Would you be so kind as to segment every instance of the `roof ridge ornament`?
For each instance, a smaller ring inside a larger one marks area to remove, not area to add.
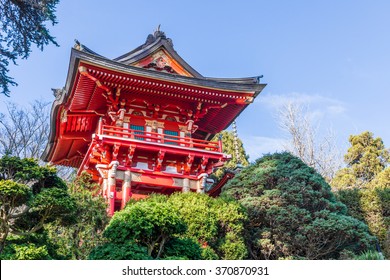
[[[156,29],[154,33],[154,37],[157,39],[159,37],[166,39],[166,36],[164,32],[160,30],[161,24],[159,24]]]
[[[83,45],[76,39],[74,40],[75,42],[74,48],[78,50],[83,50]]]
[[[160,26],[161,28],[161,24],[159,24],[156,29],[153,33],[148,35],[146,40],[143,46],[145,46],[144,47],[153,43],[159,38],[164,39],[169,43],[171,47],[173,47],[173,43],[171,39],[166,37],[165,32],[161,31]]]

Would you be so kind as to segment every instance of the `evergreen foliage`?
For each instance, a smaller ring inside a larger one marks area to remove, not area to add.
[[[60,0],[0,0],[0,85],[1,93],[9,96],[10,91],[9,86],[17,84],[12,78],[8,76],[8,67],[10,60],[16,65],[16,59],[21,58],[26,59],[29,55],[31,51],[31,45],[35,45],[42,50],[44,46],[51,43],[58,46],[54,38],[50,34],[48,29],[45,24],[49,21],[52,25],[56,24],[55,8]]]
[[[46,223],[54,222],[65,223],[74,212],[75,208],[75,201],[70,196],[63,181],[57,177],[55,168],[45,166],[39,166],[36,160],[32,159],[22,159],[5,155],[0,160],[0,210],[1,214],[0,221],[0,254],[5,246],[7,238],[10,234],[14,235],[27,236],[42,231]],[[30,246],[30,251],[34,249]]]
[[[198,260],[202,259],[202,249],[199,244],[198,241],[192,238],[175,237],[170,239],[166,245],[164,249],[164,253],[163,255],[164,259],[181,259],[194,260]]]
[[[243,224],[246,219],[246,215],[243,209],[237,202],[220,199],[215,199],[208,196],[195,193],[176,193],[170,196],[154,195],[141,201],[130,201],[125,209],[115,214],[104,232],[107,241],[93,250],[89,258],[94,259],[124,259],[126,255],[118,256],[120,246],[138,246],[136,252],[138,257],[161,259],[243,259],[248,255],[242,235],[244,230]],[[137,253],[139,248],[143,248],[144,255]],[[110,249],[115,251],[110,254]],[[132,254],[130,251],[125,254]]]
[[[148,257],[161,258],[164,249],[165,243],[175,235],[180,234],[185,232],[186,226],[177,208],[172,207],[167,202],[167,197],[157,195],[141,201],[131,203],[123,210],[115,214],[112,218],[108,226],[104,232],[104,235],[111,243],[124,244],[129,241],[132,241],[143,247],[147,248]]]
[[[349,214],[358,219],[365,222],[368,226],[371,233],[376,236],[386,257],[390,257],[390,187],[385,188],[379,187],[378,188],[352,189],[339,190],[337,193],[338,198],[347,205]]]
[[[212,198],[205,194],[191,193],[175,193],[169,197],[168,201],[178,209],[187,226],[187,231],[181,235],[187,238],[195,238],[203,247],[208,249],[210,258],[214,254],[220,259],[243,259],[247,257],[247,251],[243,237],[244,229],[244,223],[247,219],[245,209],[238,203],[232,200],[221,198]]]
[[[354,257],[355,260],[384,260],[383,255],[382,255],[376,251],[370,250],[371,251],[366,251],[359,255]]]
[[[152,257],[148,255],[147,248],[139,245],[131,241],[126,241],[121,243],[109,242],[103,244],[98,246],[92,250],[89,256],[89,260],[145,260],[152,259]]]
[[[53,223],[46,226],[51,242],[55,243],[58,247],[59,252],[71,259],[86,259],[90,253],[102,240],[102,233],[109,220],[106,210],[107,206],[104,200],[101,196],[97,195],[100,188],[97,184],[92,182],[91,177],[88,173],[84,172],[73,182],[69,186],[69,191],[70,195],[75,201],[75,208],[74,215],[68,220],[67,224],[61,223]]]
[[[288,153],[277,153],[264,156],[235,176],[223,189],[223,195],[232,197],[240,202],[248,210],[249,220],[246,226],[246,237],[249,254],[251,259],[326,259],[339,258],[340,252],[346,249],[356,252],[369,249],[375,240],[368,232],[367,225],[347,215],[345,205],[337,201],[331,191],[330,187],[320,175],[297,158]]]
[[[370,182],[386,168],[390,162],[390,155],[389,150],[386,149],[381,138],[374,138],[372,133],[367,131],[357,135],[351,135],[349,139],[351,146],[344,157],[347,167],[342,169],[337,172],[335,177],[331,183],[333,188],[337,189],[354,188],[362,188],[367,187]]]
[[[218,141],[221,136],[222,143],[222,149],[223,153],[233,156],[228,162],[226,162],[222,168],[220,168],[215,172],[213,174],[217,179],[221,178],[226,170],[232,170],[236,168],[239,163],[244,167],[249,165],[249,155],[247,155],[242,142],[239,138],[237,138],[238,150],[239,157],[237,158],[235,149],[234,144],[234,136],[233,132],[230,132],[225,130],[215,135],[212,141]]]
[[[390,167],[388,167],[390,160],[389,150],[386,149],[381,138],[374,138],[372,132],[364,132],[359,135],[352,135],[349,139],[351,146],[345,156],[345,160],[347,167],[339,171],[331,184],[337,190],[336,194],[341,201],[347,205],[349,214],[358,219],[365,222],[369,226],[370,232],[378,238],[380,246],[386,257],[390,257]]]

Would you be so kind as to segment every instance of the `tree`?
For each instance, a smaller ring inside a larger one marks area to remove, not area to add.
[[[125,209],[115,214],[104,232],[107,241],[96,247],[90,254],[90,259],[148,259],[152,258],[175,259],[243,259],[248,255],[242,235],[246,218],[246,214],[242,207],[235,201],[213,198],[203,194],[191,193],[175,193],[170,196],[154,195],[144,200],[138,201],[130,201]]]
[[[15,235],[26,236],[39,231],[43,228],[45,224],[56,221],[67,221],[73,212],[75,205],[74,201],[69,195],[66,188],[66,184],[56,175],[56,171],[53,167],[43,166],[39,166],[36,160],[30,159],[21,159],[17,157],[11,157],[6,155],[0,158],[0,211],[1,215],[0,220],[0,254],[4,247],[9,234]]]
[[[332,181],[332,187],[337,189],[354,188],[364,188],[369,186],[371,181],[389,165],[390,161],[390,154],[388,149],[386,149],[381,138],[374,138],[372,133],[367,131],[357,135],[352,135],[348,138],[351,145],[344,157],[345,162],[348,166],[338,171],[335,177]]]
[[[203,259],[208,254],[214,258],[223,259],[245,259],[248,254],[243,237],[244,229],[244,222],[248,219],[245,210],[240,204],[233,200],[224,198],[213,198],[204,194],[190,193],[175,193],[169,197],[168,202],[172,204],[175,208],[180,209],[180,214],[184,220],[187,226],[187,231],[180,235],[185,238],[193,238],[199,242],[207,251],[202,251]]]
[[[243,166],[248,166],[249,162],[248,160],[249,156],[247,155],[242,142],[237,136],[238,155],[239,155],[237,159],[237,154],[234,142],[234,133],[227,131],[222,131],[214,136],[213,141],[217,141],[221,138],[223,144],[222,149],[223,153],[233,156],[229,161],[225,163],[223,167],[217,170],[214,174],[219,180],[226,170],[232,170],[236,168],[239,163]]]
[[[8,154],[22,158],[39,158],[44,150],[49,134],[49,110],[48,103],[46,102],[36,100],[29,108],[19,108],[15,103],[7,103],[7,109],[8,113],[7,116],[0,113],[0,155]]]
[[[110,242],[100,245],[93,249],[89,256],[89,260],[144,260],[153,259],[147,252],[147,248],[130,241],[125,241],[124,243],[120,243]]]
[[[278,112],[277,116],[280,128],[287,133],[289,142],[285,147],[286,150],[298,157],[309,166],[315,169],[329,182],[333,177],[335,173],[341,166],[340,153],[337,147],[334,135],[331,131],[320,139],[318,132],[305,107],[296,103],[291,102],[284,105]]]
[[[358,252],[371,248],[374,239],[369,233],[365,224],[350,216],[346,215],[346,207],[336,199],[326,181],[312,168],[308,166],[296,157],[288,153],[277,153],[264,156],[235,176],[223,189],[222,195],[232,197],[240,202],[248,211],[249,221],[246,226],[246,240],[250,258],[255,259],[277,259],[281,258],[310,259],[322,259],[339,258],[342,251],[347,250]]]
[[[381,138],[375,138],[371,132],[366,131],[358,135],[352,135],[348,138],[351,145],[344,158],[347,165],[345,168],[339,170],[331,183],[339,199],[347,205],[349,214],[358,219],[365,222],[369,226],[370,232],[378,238],[380,246],[388,258],[390,255],[390,167],[388,167],[390,160],[389,150],[386,149]]]
[[[153,197],[134,203],[128,204],[126,208],[113,216],[108,226],[104,232],[104,236],[110,241],[109,245],[113,243],[125,244],[130,240],[142,247],[146,247],[148,256],[156,258],[160,258],[163,252],[165,244],[175,235],[185,232],[186,226],[179,213],[178,209],[170,206],[166,201],[167,198],[163,196],[151,196]]]
[[[31,45],[35,45],[42,51],[43,47],[51,43],[58,46],[54,38],[50,34],[48,29],[45,24],[49,21],[52,25],[56,24],[55,8],[60,0],[0,0],[0,83],[1,93],[9,96],[10,92],[9,85],[18,85],[8,74],[8,65],[11,60],[15,65],[18,58],[26,59],[29,55],[31,51]]]
[[[51,242],[55,243],[58,247],[58,251],[72,259],[86,259],[90,253],[102,240],[102,233],[109,221],[106,210],[107,206],[104,200],[101,196],[97,195],[100,189],[99,184],[93,183],[89,174],[84,172],[73,182],[68,185],[70,196],[75,202],[75,211],[73,217],[65,224],[60,222],[52,223],[46,226]]]
[[[49,126],[49,103],[37,100],[36,100],[27,108],[19,108],[15,103],[7,103],[7,115],[0,113],[0,156],[7,155],[23,158],[34,158],[39,160],[46,146],[49,136],[50,127]],[[64,167],[58,167],[59,175],[64,179],[68,181],[74,172],[74,168]]]

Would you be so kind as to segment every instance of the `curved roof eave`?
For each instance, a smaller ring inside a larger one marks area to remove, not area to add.
[[[222,90],[241,91],[260,91],[264,88],[266,84],[260,84],[259,78],[262,76],[245,78],[222,78],[200,77],[190,77],[168,73],[155,71],[121,63],[101,56],[88,53],[74,49],[72,49],[70,71],[71,69],[72,61],[74,66],[78,61],[82,61],[85,63],[89,63],[97,66],[109,68],[110,70],[122,72],[125,74],[130,74],[142,76],[148,78],[164,80],[168,82],[183,83],[188,85],[208,87]],[[67,86],[69,81],[69,71],[68,73]]]

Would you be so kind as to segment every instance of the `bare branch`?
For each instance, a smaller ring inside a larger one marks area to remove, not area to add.
[[[7,104],[8,115],[0,114],[0,155],[8,154],[24,158],[28,157],[33,158],[39,158],[45,147],[48,138],[49,130],[49,103],[41,101],[34,101],[28,109],[18,107],[12,103]]]
[[[320,137],[318,131],[319,125],[314,122],[314,120],[310,119],[308,109],[303,105],[292,102],[288,102],[278,111],[277,116],[279,127],[286,133],[289,140],[289,144],[285,146],[286,150],[298,157],[304,162],[315,169],[329,182],[333,177],[336,171],[340,168],[342,161],[341,153],[337,147],[335,133],[330,129],[325,136]]]

